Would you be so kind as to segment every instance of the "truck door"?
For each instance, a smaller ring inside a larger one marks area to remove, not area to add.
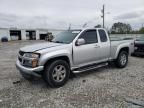
[[[98,33],[100,38],[100,48],[101,46],[100,53],[100,57],[101,61],[107,61],[109,59],[110,55],[110,41],[108,35],[105,30],[101,29],[98,29]]]
[[[79,37],[78,39],[84,39],[85,41],[86,42],[82,45],[78,46],[74,44],[73,45],[73,57],[74,65],[76,65],[80,66],[88,64],[99,60],[99,55],[100,49],[98,40],[97,36],[96,29],[89,29],[91,30],[87,30],[82,33]]]

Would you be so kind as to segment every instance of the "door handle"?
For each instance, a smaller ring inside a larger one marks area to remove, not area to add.
[[[100,48],[100,46],[96,44],[94,47],[95,48]]]

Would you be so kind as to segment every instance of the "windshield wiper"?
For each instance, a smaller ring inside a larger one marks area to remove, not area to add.
[[[63,43],[65,42],[59,41],[53,41],[51,42],[58,43]]]

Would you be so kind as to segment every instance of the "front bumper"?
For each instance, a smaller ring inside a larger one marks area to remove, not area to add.
[[[28,74],[33,76],[40,77],[41,75],[37,72],[43,71],[44,67],[45,66],[40,66],[33,68],[29,68],[25,67],[20,64],[19,60],[16,61],[16,66],[18,70],[22,73]]]

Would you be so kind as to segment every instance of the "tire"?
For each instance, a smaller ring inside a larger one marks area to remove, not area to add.
[[[34,78],[32,75],[26,74],[22,72],[21,73],[22,77],[27,80],[30,81],[32,81]]]
[[[116,66],[119,68],[123,68],[127,66],[128,60],[128,53],[125,51],[121,51],[118,56],[115,62]]]
[[[50,87],[57,88],[62,86],[68,81],[70,74],[70,70],[69,66],[67,62],[63,60],[56,60],[50,63],[51,64],[46,64],[43,76],[44,80],[48,83]]]

